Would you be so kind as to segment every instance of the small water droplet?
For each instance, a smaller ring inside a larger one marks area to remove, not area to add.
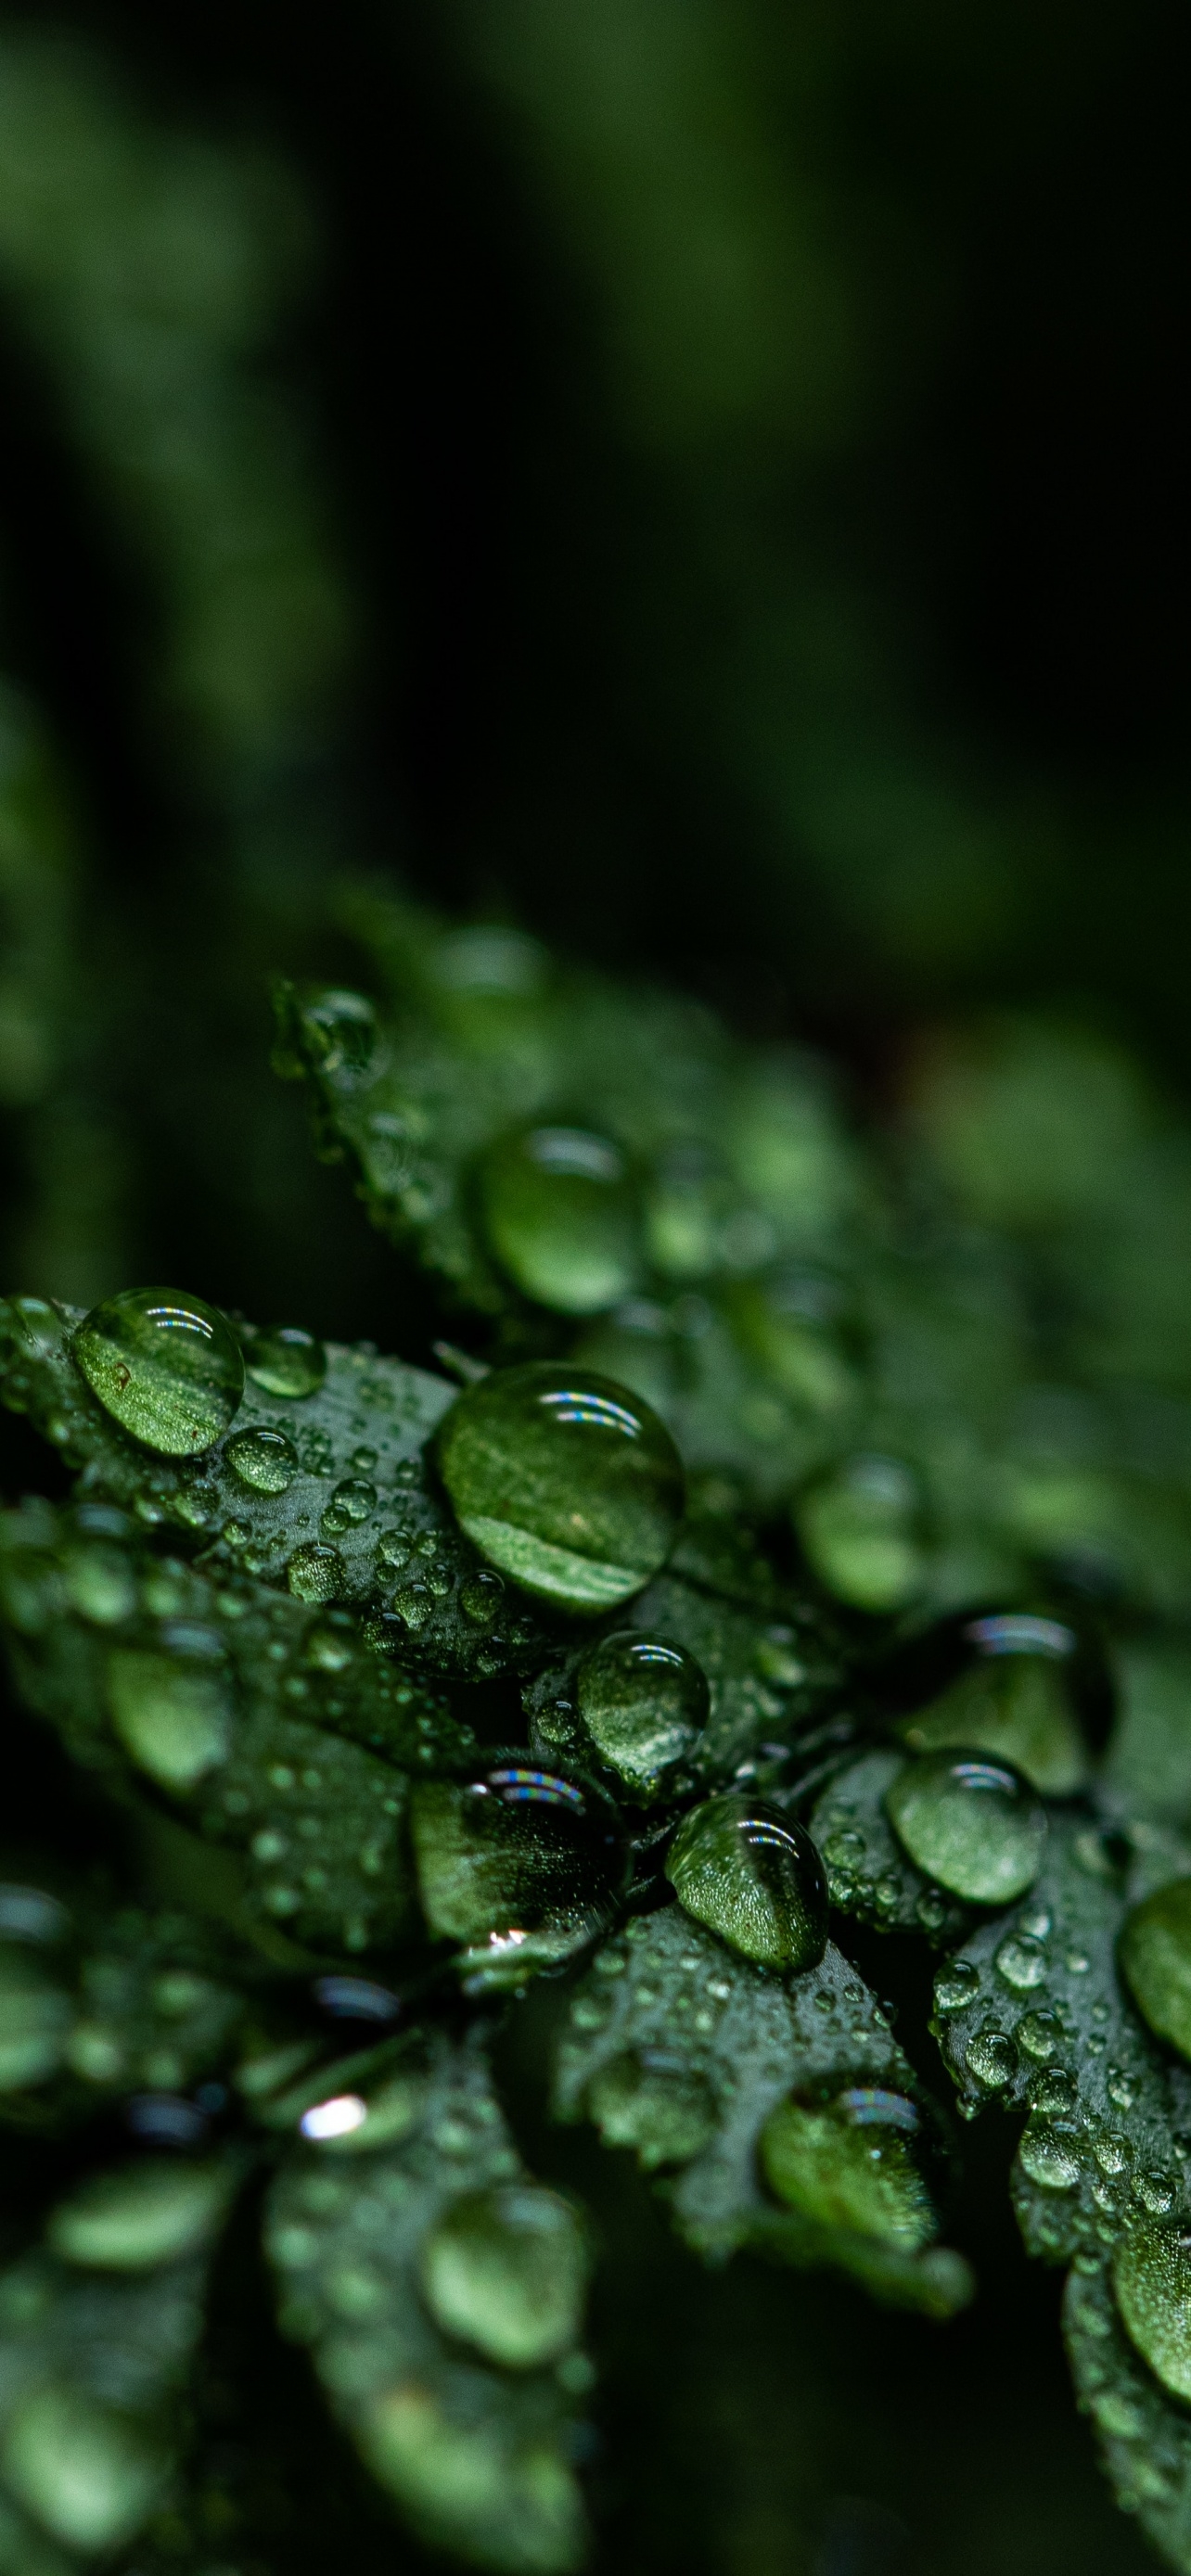
[[[1058,2054],[1064,2045],[1065,2035],[1062,2023],[1056,2013],[1046,2008],[1035,2008],[1023,2017],[1017,2028],[1016,2036],[1020,2045],[1032,2059],[1044,2062]]]
[[[926,1568],[921,1539],[922,1502],[915,1476],[901,1461],[889,1457],[860,1455],[846,1461],[803,1493],[795,1512],[797,1534],[814,1571],[836,1596],[857,1609],[883,1614],[903,1607],[920,1592]]]
[[[1000,1945],[996,1954],[996,1967],[1003,1980],[1015,1991],[1024,1992],[1037,1988],[1045,1982],[1048,1966],[1047,1954],[1042,1942],[1025,1934],[1010,1934]]]
[[[330,1601],[341,1597],[347,1588],[346,1570],[340,1552],[332,1546],[311,1541],[295,1550],[288,1563],[287,1574],[288,1589],[295,1598],[312,1603]]]
[[[537,2369],[557,2360],[573,2345],[580,2331],[587,2272],[587,2251],[583,2231],[572,2206],[555,2193],[517,2181],[456,2200],[436,2226],[424,2246],[420,2268],[423,2294],[439,2328],[506,2369]]]
[[[488,1628],[499,1615],[505,1600],[505,1587],[500,1577],[491,1571],[479,1569],[466,1576],[460,1587],[459,1601],[464,1615],[474,1626]]]
[[[5,2429],[4,2464],[6,2484],[17,2500],[54,2539],[87,2556],[113,2551],[131,2541],[158,2498],[171,2464],[155,2432],[136,2417],[62,2381],[41,2382],[18,2398]]]
[[[1074,2076],[1065,2069],[1050,2067],[1037,2076],[1030,2087],[1031,2107],[1042,2116],[1049,2118],[1060,2118],[1074,2111],[1077,2099],[1077,2086]],[[1021,2039],[1020,2025],[1017,2036]]]
[[[710,1799],[687,1816],[673,1840],[665,1871],[686,1911],[748,1957],[770,1967],[806,1970],[822,1959],[827,1935],[828,1895],[821,1859],[805,1828],[779,1810],[740,1791]]]
[[[1019,2144],[1018,2157],[1023,2170],[1031,2180],[1044,2189],[1059,2191],[1070,2190],[1079,2182],[1083,2168],[1078,2132],[1068,2126],[1053,2126],[1049,2120],[1033,2116],[1028,2123]]]
[[[600,1753],[636,1796],[647,1802],[665,1789],[665,1775],[693,1751],[708,1715],[709,1693],[704,1670],[686,1648],[627,1629],[605,1637],[585,1656],[579,1668],[577,1690],[579,1710],[588,1733]]]
[[[1101,2133],[1092,2140],[1092,2151],[1097,2165],[1106,2176],[1117,2178],[1127,2172],[1133,2161],[1133,2150],[1128,2138],[1119,2132],[1110,2130]]]
[[[997,2025],[988,2025],[975,2033],[967,2045],[966,2060],[967,2066],[981,2084],[991,2090],[1001,2089],[1011,2081],[1015,2070],[1016,2054],[1011,2039]]]
[[[444,1418],[435,1442],[440,1472],[461,1525],[484,1558],[527,1590],[562,1607],[587,1613],[611,1608],[641,1589],[668,1556],[683,1506],[683,1473],[671,1436],[649,1406],[607,1378],[551,1363],[533,1363],[492,1374],[462,1395]]]
[[[298,1459],[293,1444],[283,1433],[262,1426],[247,1429],[233,1436],[227,1443],[226,1454],[228,1462],[241,1481],[255,1490],[271,1495],[285,1493],[298,1471]]]
[[[480,1184],[488,1243],[505,1273],[535,1302],[567,1315],[599,1314],[628,1295],[638,1266],[638,1227],[634,1193],[623,1155],[612,1141],[576,1128],[534,1127],[496,1145],[486,1157]]]
[[[1114,2105],[1123,2110],[1129,2109],[1135,2100],[1137,2088],[1135,2080],[1128,2070],[1115,2066],[1109,2066],[1106,2071],[1106,2090]]]
[[[961,1957],[945,1962],[936,1975],[934,1986],[935,2005],[942,2011],[949,2012],[962,2009],[973,2000],[979,1989],[979,1973],[972,1963]]]
[[[1156,2168],[1149,2168],[1137,2176],[1134,2185],[1135,2194],[1142,2206],[1154,2216],[1167,2214],[1173,2205],[1175,2195],[1173,2183],[1169,2175]]]
[[[1045,1810],[1029,1785],[1006,1764],[942,1750],[906,1764],[891,1784],[884,1801],[896,1834],[914,1863],[952,1893],[983,1904],[1004,1903],[1025,1892],[1038,1874],[1047,1831]]]
[[[79,1326],[70,1345],[77,1364],[106,1411],[145,1446],[167,1456],[190,1456],[206,1450],[227,1431],[244,1393],[244,1365],[239,1345],[223,1313],[201,1299],[171,1289],[147,1289],[124,1291],[94,1308]]]
[[[233,1709],[228,1682],[222,1670],[206,1655],[120,1647],[110,1652],[107,1668],[107,1701],[114,1731],[138,1767],[165,1788],[181,1793],[189,1790],[228,1757],[232,1737]]]
[[[376,1508],[377,1494],[375,1486],[367,1479],[352,1477],[341,1480],[335,1487],[324,1511],[322,1524],[324,1531],[333,1536],[339,1535],[365,1522]]]

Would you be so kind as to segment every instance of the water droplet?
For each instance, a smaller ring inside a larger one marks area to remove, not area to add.
[[[612,1608],[644,1587],[669,1553],[683,1508],[683,1471],[670,1434],[648,1405],[608,1378],[550,1363],[533,1363],[493,1374],[465,1392],[447,1414],[436,1438],[438,1464],[460,1524],[483,1556],[527,1590],[560,1606],[585,1613]]]
[[[1001,2089],[1011,2081],[1015,2070],[1016,2056],[1012,2041],[998,2026],[988,2025],[974,2034],[967,2047],[966,2058],[967,2067],[982,2085],[991,2090]]]
[[[19,2399],[3,2436],[2,2465],[7,2486],[40,2525],[68,2547],[88,2554],[112,2550],[131,2540],[157,2499],[169,2464],[155,2437],[135,2419],[68,2385],[50,2383]]]
[[[634,2148],[643,2166],[649,2170],[688,2162],[707,2143],[715,2124],[715,2106],[708,2086],[698,2075],[658,2062],[660,2051],[625,2051],[599,2070],[588,2089],[588,2107],[607,2144]]]
[[[936,2233],[935,2213],[911,2144],[921,2127],[915,2106],[897,2094],[856,2087],[824,2105],[789,2099],[772,2112],[761,2134],[759,2155],[766,2181],[777,2196],[817,2225],[854,2231],[888,2245],[914,2251]]]
[[[425,2244],[420,2268],[422,2291],[441,2330],[477,2348],[490,2360],[508,2369],[540,2368],[561,2358],[580,2333],[587,2272],[587,2253],[582,2228],[571,2205],[553,2192],[520,2183],[512,2183],[462,2197],[441,2219]]]
[[[962,1958],[957,1958],[947,1962],[938,1972],[934,1985],[934,2001],[940,2010],[947,2012],[963,2009],[973,2000],[979,1989],[979,1974],[973,1963]]]
[[[216,2163],[186,2163],[155,2158],[139,2160],[118,2170],[90,2177],[53,2211],[47,2231],[48,2243],[62,2259],[84,2267],[122,2271],[148,2269],[195,2253],[210,2240],[221,2219],[228,2197],[230,2177],[226,2168]]]
[[[1051,1621],[1008,1615],[970,1622],[964,1637],[977,1648],[976,1660],[947,1686],[940,1696],[908,1719],[898,1731],[909,1748],[919,1753],[944,1749],[974,1750],[1010,1763],[1043,1795],[1067,1797],[1081,1786],[1087,1771],[1087,1752],[1073,1705],[1069,1665],[1075,1642],[1072,1632]]]
[[[465,1577],[460,1588],[460,1606],[466,1618],[473,1624],[482,1628],[490,1627],[501,1611],[505,1598],[505,1587],[500,1577],[489,1571],[479,1569]]]
[[[1133,2149],[1128,2139],[1121,2132],[1105,2131],[1092,2141],[1092,2150],[1096,2163],[1106,2176],[1118,2178],[1129,2169],[1133,2160]]]
[[[255,1490],[271,1495],[281,1494],[287,1490],[298,1471],[297,1453],[289,1439],[282,1433],[262,1426],[244,1430],[228,1440],[226,1455],[228,1462],[242,1482]]]
[[[628,1295],[638,1266],[636,1207],[624,1157],[611,1141],[578,1129],[540,1126],[501,1142],[489,1152],[483,1168],[481,1191],[488,1242],[502,1269],[528,1297],[558,1312],[583,1316],[602,1312]]]
[[[580,1714],[597,1749],[637,1796],[647,1801],[664,1789],[666,1772],[691,1753],[706,1722],[709,1705],[708,1682],[700,1664],[683,1647],[633,1631],[619,1631],[603,1638],[585,1657],[579,1669],[577,1691]]]
[[[350,1477],[340,1481],[334,1489],[323,1514],[322,1526],[329,1535],[338,1535],[365,1522],[376,1508],[377,1494],[374,1484],[365,1478]]]
[[[167,1456],[190,1456],[206,1450],[227,1431],[244,1393],[244,1365],[240,1347],[224,1315],[201,1299],[161,1288],[124,1291],[94,1308],[79,1326],[71,1347],[80,1369],[107,1412],[147,1447]]]
[[[1184,2057],[1191,2058],[1191,1878],[1182,1878],[1160,1888],[1131,1909],[1120,1936],[1119,1955],[1122,1971],[1145,2021],[1157,2036],[1171,2043]]]
[[[107,1701],[114,1731],[138,1767],[165,1788],[183,1794],[227,1758],[232,1737],[233,1708],[227,1679],[215,1659],[206,1655],[120,1647],[109,1654],[107,1670]]]
[[[1072,2188],[1081,2180],[1082,2162],[1078,2133],[1074,2128],[1052,2126],[1049,2120],[1031,2117],[1020,2141],[1018,2155],[1022,2169],[1032,2181],[1044,2189],[1062,2192]]]
[[[1155,2168],[1145,2170],[1136,2178],[1134,2186],[1136,2195],[1142,2206],[1152,2215],[1164,2215],[1171,2209],[1174,2199],[1174,2186],[1169,2175]]]
[[[1030,2090],[1031,2107],[1041,2115],[1050,2118],[1060,2118],[1074,2110],[1077,2099],[1077,2086],[1074,2076],[1064,2069],[1051,2066],[1033,2080]],[[1021,2040],[1021,2025],[1016,2035]]]
[[[432,1931],[467,1945],[459,1965],[488,1984],[518,1985],[539,1967],[572,1955],[608,1918],[625,1880],[625,1849],[614,1807],[595,1788],[528,1765],[514,1754],[467,1783],[440,1781],[418,1785],[412,1796],[412,1828],[423,1909]]]
[[[1132,2342],[1163,2385],[1180,2399],[1191,2400],[1191,2238],[1183,2230],[1139,2225],[1119,2244],[1113,2264],[1113,2286],[1119,2311]]]
[[[61,2065],[74,2018],[74,2006],[66,1993],[47,1978],[37,1964],[6,1951],[0,1954],[0,2094],[12,2093],[47,2080]]]
[[[290,1558],[287,1569],[288,1589],[294,1597],[307,1602],[323,1602],[341,1598],[347,1588],[346,1570],[340,1552],[331,1545],[309,1542],[298,1548]]]
[[[805,1828],[776,1808],[738,1791],[714,1798],[695,1809],[678,1829],[666,1860],[666,1872],[684,1908],[744,1955],[766,1966],[802,1971],[819,1963],[827,1938],[828,1894],[821,1858]]]
[[[837,1597],[854,1607],[874,1613],[887,1613],[907,1605],[921,1589],[926,1567],[919,1532],[921,1503],[916,1480],[902,1461],[878,1456],[856,1456],[804,1493],[794,1513],[799,1538],[813,1570]]]
[[[78,1614],[97,1626],[118,1626],[136,1607],[136,1586],[131,1566],[119,1548],[99,1542],[71,1548],[64,1559],[63,1570],[67,1598]]]
[[[1047,1832],[1045,1812],[1032,1790],[1008,1765],[946,1750],[909,1762],[890,1785],[885,1804],[895,1832],[913,1862],[952,1893],[980,1904],[1004,1903],[1024,1893],[1038,1874]]]
[[[323,1343],[301,1327],[269,1327],[254,1335],[244,1351],[247,1373],[256,1385],[273,1397],[299,1401],[317,1392],[325,1380],[327,1361]]]
[[[1032,1990],[1045,1983],[1048,1969],[1047,1953],[1042,1942],[1027,1934],[1017,1933],[1008,1935],[996,1951],[996,1967],[1003,1980],[1015,1991],[1024,1992]]]

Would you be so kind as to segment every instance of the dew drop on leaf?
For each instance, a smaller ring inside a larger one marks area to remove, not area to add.
[[[1007,1936],[996,1951],[996,1967],[1003,1981],[1016,1992],[1028,1992],[1044,1984],[1048,1973],[1048,1957],[1043,1943],[1032,1935],[1017,1933]]]
[[[232,1705],[227,1681],[216,1660],[146,1648],[117,1648],[109,1654],[107,1673],[107,1698],[114,1731],[137,1766],[163,1787],[180,1793],[191,1789],[227,1756],[231,1739]]]
[[[852,2088],[826,2103],[783,2102],[770,2116],[761,2134],[760,2157],[765,2178],[776,2196],[819,2225],[853,2231],[891,2246],[914,2251],[937,2233],[934,2209],[912,2145],[921,2124],[915,2106],[899,2095],[878,2089]]]
[[[505,1588],[500,1576],[483,1569],[478,1569],[465,1578],[460,1587],[459,1602],[464,1616],[474,1625],[481,1628],[490,1627],[499,1615],[505,1599]]]
[[[967,2067],[982,2085],[991,2090],[1000,2090],[1012,2080],[1016,2061],[1013,2041],[996,2025],[985,2027],[976,2033],[968,2044],[966,2055]]]
[[[147,1447],[168,1456],[190,1456],[206,1450],[227,1431],[244,1393],[244,1363],[239,1344],[223,1313],[199,1298],[169,1289],[149,1288],[122,1292],[93,1309],[77,1328],[71,1347],[78,1366],[107,1412]]]
[[[1072,2125],[1054,2126],[1046,2116],[1035,2116],[1028,2122],[1020,2142],[1018,2153],[1020,2165],[1028,2178],[1043,2189],[1061,2192],[1071,2189],[1079,2182],[1083,2168],[1078,2131]]]
[[[532,1300],[558,1312],[575,1315],[597,1314],[622,1299],[632,1286],[638,1266],[638,1231],[634,1195],[623,1155],[611,1140],[579,1129],[538,1126],[499,1143],[487,1154],[480,1183],[488,1245],[507,1276]]]
[[[317,1603],[335,1600],[346,1590],[346,1571],[340,1552],[332,1546],[316,1542],[309,1542],[295,1550],[288,1563],[287,1582],[290,1593],[300,1600]]]
[[[257,1491],[271,1495],[285,1493],[298,1471],[298,1458],[292,1442],[281,1432],[259,1425],[236,1434],[228,1441],[225,1454],[232,1469],[243,1483]]]
[[[805,1492],[795,1512],[797,1534],[813,1570],[836,1597],[853,1607],[876,1614],[893,1612],[913,1600],[921,1589],[925,1568],[919,1526],[922,1508],[915,1478],[900,1460],[878,1456],[856,1456]]]
[[[678,1830],[667,1857],[666,1872],[685,1910],[745,1956],[771,1968],[802,1971],[817,1965],[825,1953],[828,1919],[828,1894],[822,1860],[805,1828],[777,1808],[738,1791],[713,1798],[692,1811]]]
[[[254,1384],[272,1396],[292,1400],[301,1400],[317,1392],[325,1380],[327,1361],[323,1343],[300,1327],[269,1327],[254,1335],[244,1354],[247,1372]]]
[[[158,2496],[169,2464],[156,2439],[136,2419],[67,2384],[42,2385],[18,2403],[7,2425],[0,2462],[8,2488],[43,2527],[67,2546],[88,2554],[113,2549],[131,2539]]]
[[[638,1592],[663,1565],[676,1533],[684,1501],[683,1469],[669,1432],[648,1405],[609,1378],[553,1363],[532,1363],[486,1377],[464,1393],[447,1413],[436,1439],[439,1470],[460,1525],[487,1561],[531,1593],[567,1609],[588,1614],[611,1608]]]
[[[421,2286],[428,2306],[439,2327],[508,2369],[539,2368],[558,2360],[576,2341],[581,2328],[587,2269],[585,2237],[574,2209],[559,2194],[521,2183],[508,2183],[457,2199],[428,2237],[421,2257]]]
[[[1138,2007],[1153,2033],[1174,2046],[1182,2056],[1191,2058],[1191,1878],[1183,1878],[1156,1890],[1131,1910],[1122,1929],[1119,1945],[1120,1966]]]
[[[934,1998],[937,2008],[947,2012],[963,2009],[976,1995],[980,1983],[978,1971],[970,1961],[959,1958],[946,1962],[937,1974],[934,1986]]]
[[[435,1781],[418,1785],[411,1804],[413,1839],[423,1911],[432,1931],[466,1945],[460,1965],[487,1984],[517,1985],[543,1965],[566,1958],[606,1923],[625,1882],[625,1846],[614,1807],[595,1788],[534,1767],[512,1754],[468,1782]]]
[[[1121,2241],[1113,2263],[1112,2280],[1118,2309],[1132,2342],[1163,2385],[1178,2398],[1191,2401],[1191,2237],[1179,2228],[1161,2228],[1141,2223]]]
[[[1045,2063],[1059,2053],[1065,2042],[1064,2028],[1057,2015],[1045,2007],[1031,2009],[1018,2024],[1016,2036],[1020,2045],[1029,2057],[1040,2063]]]
[[[891,1784],[885,1799],[888,1816],[904,1849],[919,1868],[954,1894],[978,1903],[1003,1904],[1024,1893],[1038,1875],[1047,1831],[1045,1810],[1026,1782],[1007,1764],[942,1749],[905,1765]]]
[[[52,2214],[47,2237],[54,2252],[73,2265],[106,2270],[139,2271],[194,2254],[208,2243],[222,2216],[229,2195],[228,2168],[216,2162],[194,2163],[147,2157],[121,2169],[88,2177]]]
[[[666,1772],[692,1752],[709,1713],[709,1689],[704,1671],[693,1655],[680,1645],[625,1630],[605,1637],[586,1655],[579,1669],[577,1687],[579,1711],[594,1744],[637,1797],[647,1801],[664,1788]]]

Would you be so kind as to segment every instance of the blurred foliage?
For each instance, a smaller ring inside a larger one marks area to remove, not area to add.
[[[0,517],[0,1242],[5,1280],[80,1308],[136,1278],[180,1278],[231,1308],[376,1342],[416,1366],[575,1349],[662,1405],[705,1482],[657,1612],[713,1672],[725,1749],[778,1709],[812,1712],[850,1618],[1023,1599],[1036,1581],[1110,1624],[1120,1714],[1099,1795],[1151,1829],[1160,1876],[1189,1816],[1181,1712],[1191,1521],[1188,1385],[1187,834],[1181,24],[1167,0],[943,14],[920,1],[785,13],[771,0],[374,8],[153,13],[139,0],[71,0],[0,14],[0,315],[5,495]],[[945,2348],[828,2285],[734,2268],[692,2288],[631,2177],[602,2179],[579,2130],[548,2147],[597,2203],[612,2287],[596,2320],[610,2387],[598,2504],[610,2562],[836,2576],[1141,2564],[1068,2428],[1047,2289],[1027,2280],[976,2185],[964,2222],[986,2291]],[[363,2572],[392,2554],[349,2452],[326,2463],[300,2377],[254,2384],[259,2322],[237,2238],[216,2270],[190,2477],[140,2548],[134,2576],[258,2576],[347,2548]],[[475,1160],[539,1114],[612,1130],[650,1215],[624,1294],[565,1327],[496,1256]],[[347,1151],[397,1259],[308,1155],[297,1099],[268,1075],[264,979],[288,979],[283,1048],[317,1093],[323,1148]],[[874,1845],[846,1891],[851,1927],[923,1921],[921,1872],[880,1845],[883,1789],[845,1774]],[[96,1815],[17,1719],[30,1856],[92,1854]],[[740,1494],[796,1532],[814,1603],[725,1551]],[[8,2217],[17,2283],[57,2279],[24,2214],[75,2179],[65,2145],[47,2178],[15,2142]],[[317,995],[375,991],[386,1052],[361,1091]],[[172,1890],[187,1850],[173,1821],[128,1810],[129,1853]],[[887,1933],[876,1975],[928,2047],[921,1971]],[[520,2143],[541,2164],[538,2060],[506,2042]],[[279,1620],[295,1656],[315,1618],[279,1596],[236,1634],[245,1671]],[[1067,2303],[1076,2376],[1096,2398],[1096,2297]],[[0,2565],[35,2566],[31,2526],[0,2519]],[[1131,2392],[1100,2430],[1125,2484]],[[13,1449],[9,1493],[44,1481],[32,1440]],[[232,1873],[223,1902],[238,1937],[257,1900]],[[574,1679],[561,1648],[533,1724]]]

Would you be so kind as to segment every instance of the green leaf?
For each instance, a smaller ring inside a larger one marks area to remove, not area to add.
[[[473,1742],[424,1685],[368,1646],[356,1621],[336,1624],[321,1609],[214,1567],[209,1574],[160,1554],[107,1507],[83,1506],[72,1515],[29,1506],[0,1529],[0,1601],[17,1624],[12,1657],[23,1696],[59,1729],[72,1752],[120,1793],[135,1783],[169,1800],[208,1837],[247,1854],[245,1900],[304,1941],[358,1950],[392,1941],[411,1921],[412,1886],[403,1857],[402,1828],[410,1770],[463,1759]]]
[[[574,1995],[556,2066],[555,2108],[562,2119],[593,2118],[608,2145],[633,2146],[646,2170],[675,2169],[666,2187],[678,2231],[701,2255],[718,2260],[749,2244],[797,2264],[830,2264],[853,2274],[878,2296],[940,2315],[950,2314],[971,2296],[972,2279],[962,2258],[934,2245],[912,2252],[783,2201],[764,2188],[758,2160],[766,2125],[788,2098],[824,2112],[850,2091],[896,2097],[909,2111],[916,2090],[911,2069],[875,2000],[849,1962],[830,1944],[820,1967],[788,1980],[772,1976],[737,1957],[676,1905],[630,1921],[623,1935],[604,1945]]]
[[[571,2461],[574,2396],[590,2386],[590,2366],[576,2347],[581,2321],[581,2234],[569,2204],[531,2184],[507,2132],[480,2046],[438,2039],[405,2042],[359,2096],[346,2089],[303,2115],[308,2143],[293,2147],[269,2198],[267,2246],[279,2280],[282,2330],[310,2348],[327,2394],[381,2487],[423,2537],[482,2566],[526,2576],[559,2576],[578,2565],[586,2547],[583,2509]]]
[[[1115,1957],[1127,1900],[1113,1847],[1088,1819],[1052,1811],[1043,1865],[1036,1883],[1023,1902],[984,1924],[938,1972],[935,1989],[937,2036],[969,2117],[990,2101],[1030,2113],[1014,2167],[1012,2191],[1028,2250],[1056,2262],[1111,2243],[1139,2212],[1185,2212],[1190,2203],[1176,2148],[1177,2109],[1170,2070],[1124,1995]]]
[[[165,2497],[180,2449],[179,2401],[202,2327],[206,2268],[204,2256],[235,2188],[236,2167],[199,2169],[166,2159],[144,2160],[120,2172],[94,2178],[51,2214],[48,2235],[53,2250],[34,2252],[0,2275],[0,2550],[27,2518],[40,2538],[71,2553],[62,2563],[49,2547],[45,2569],[110,2555],[130,2541]],[[38,2566],[36,2542],[28,2564]]]
[[[528,1666],[549,1631],[519,1596],[489,1590],[477,1603],[464,1590],[480,1563],[427,1474],[423,1446],[457,1393],[447,1382],[364,1350],[327,1345],[326,1379],[311,1395],[289,1401],[265,1394],[250,1377],[228,1435],[195,1458],[165,1458],[150,1453],[106,1412],[71,1357],[70,1337],[82,1318],[76,1310],[21,1298],[0,1307],[0,1400],[30,1419],[81,1475],[77,1493],[123,1505],[147,1528],[163,1526],[225,1564],[302,1598],[366,1602],[389,1613],[404,1656],[432,1669],[478,1676]],[[256,1429],[280,1435],[293,1453],[292,1479],[282,1492],[263,1492],[236,1469],[237,1445]],[[251,1373],[253,1334],[241,1327]]]
[[[971,1909],[925,1876],[906,1856],[895,1836],[884,1807],[887,1790],[904,1766],[902,1754],[877,1748],[837,1772],[815,1806],[810,1828],[827,1864],[832,1904],[840,1911],[881,1929],[924,1932],[935,1942],[948,1942],[960,1936],[971,1920]]]
[[[84,1895],[69,1909],[59,1895],[34,1884],[0,1881],[0,2113],[8,2123],[35,2127],[77,2118],[130,2091],[182,2091],[223,2065],[245,2015],[245,1997],[229,1977],[227,1949],[207,1925],[174,1913],[153,1915],[131,1905],[103,1911]]]
[[[1097,2265],[1087,2271],[1073,2270],[1066,2285],[1063,2310],[1064,2338],[1080,2407],[1092,2420],[1103,2465],[1120,2504],[1137,2519],[1169,2565],[1184,2571],[1191,2569],[1191,2420],[1184,2404],[1169,2396],[1134,2348],[1123,2327],[1106,2268]]]

